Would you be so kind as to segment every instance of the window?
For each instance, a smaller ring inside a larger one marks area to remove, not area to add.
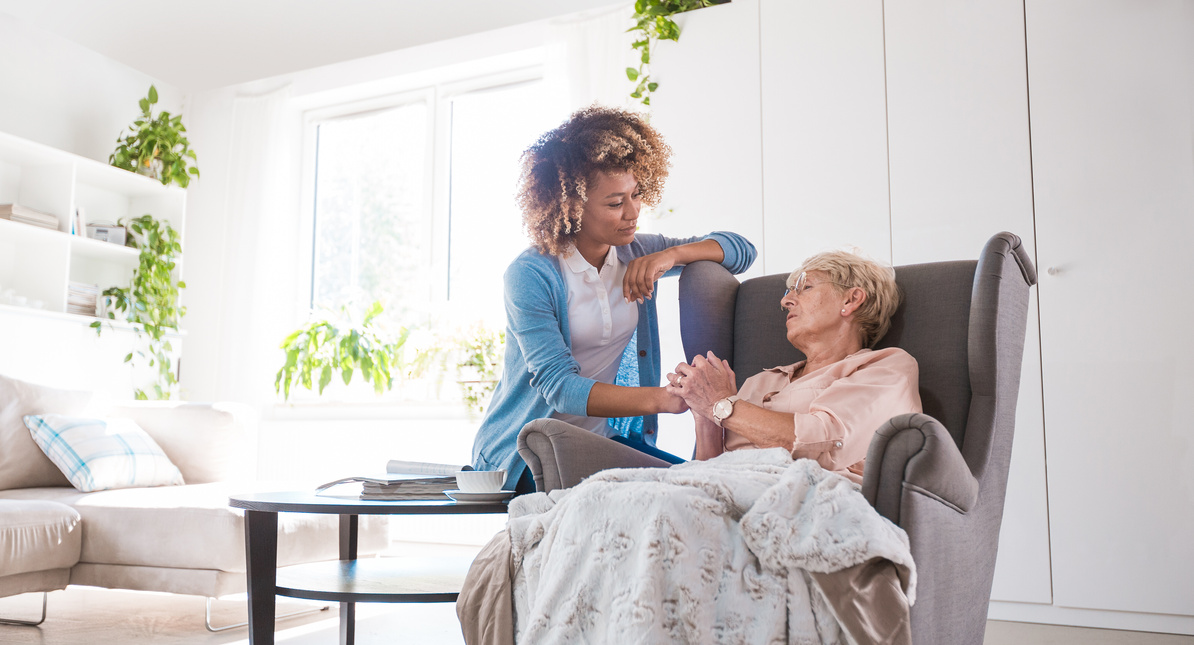
[[[515,199],[521,152],[562,119],[538,70],[531,69],[438,85],[412,93],[324,109],[307,115],[312,161],[308,164],[312,229],[310,308],[363,307],[380,298],[392,323],[410,326],[426,320],[429,315],[447,312],[461,325],[482,322],[495,329],[504,326],[501,277],[506,266],[528,245]]]
[[[366,305],[380,298],[395,316],[409,314],[409,304],[428,299],[426,260],[416,251],[424,245],[427,235],[425,183],[428,129],[428,106],[422,101],[380,110],[328,119],[315,125],[314,238],[311,307],[337,308],[345,304]]]

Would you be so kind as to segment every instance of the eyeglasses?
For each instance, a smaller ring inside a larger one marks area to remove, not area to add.
[[[820,284],[833,284],[844,287],[849,288],[851,285],[827,281],[814,284],[808,284],[808,279],[807,272],[801,272],[793,284],[786,289],[784,293],[785,298],[790,294],[795,292],[795,297],[798,297],[809,290]]]

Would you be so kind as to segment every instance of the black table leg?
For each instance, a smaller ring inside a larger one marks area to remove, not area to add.
[[[359,529],[359,516],[355,515],[341,514],[339,518],[339,560],[356,560],[357,552]],[[355,639],[355,602],[340,602],[340,645],[354,645]]]
[[[246,562],[248,601],[249,641],[251,645],[273,645],[274,641],[277,561],[277,537],[278,513],[273,512],[245,510]]]

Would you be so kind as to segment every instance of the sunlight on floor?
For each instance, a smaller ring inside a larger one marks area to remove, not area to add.
[[[200,597],[79,587],[73,587],[49,594],[47,621],[37,627],[0,625],[0,641],[6,644],[69,645],[249,645],[246,628],[210,633],[204,627],[204,599]],[[436,645],[464,645],[453,603],[399,604],[361,603],[357,607],[356,638],[360,645],[387,644],[395,642]],[[988,621],[985,645],[1194,645],[1194,636],[1171,635]],[[333,604],[330,609],[278,621],[275,642],[281,645],[328,645],[338,642],[339,608]],[[0,599],[0,616],[21,619],[36,619],[40,612],[40,593]],[[213,604],[213,623],[218,626],[244,621],[246,613],[244,594],[220,599]],[[471,546],[395,543],[391,555],[433,554],[460,555],[475,554],[479,547]],[[324,604],[279,597],[278,614],[319,607]]]

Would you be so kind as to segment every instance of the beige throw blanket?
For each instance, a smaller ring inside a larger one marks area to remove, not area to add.
[[[907,634],[907,607],[914,598],[915,572],[905,532],[878,515],[849,480],[824,470],[811,460],[792,460],[783,449],[736,451],[705,462],[695,461],[664,469],[617,469],[598,473],[573,489],[518,497],[511,504],[508,531],[510,561],[489,564],[488,581],[507,579],[512,570],[515,640],[520,643],[845,643],[858,641],[858,617],[842,609],[859,605],[859,598],[842,599],[862,588],[887,587],[880,611],[896,612],[878,621]],[[466,636],[494,620],[467,608],[480,594],[469,595],[467,582],[460,617],[483,623],[464,624]],[[877,564],[899,579],[897,583],[873,584]],[[503,564],[510,565],[507,573],[494,571]]]

